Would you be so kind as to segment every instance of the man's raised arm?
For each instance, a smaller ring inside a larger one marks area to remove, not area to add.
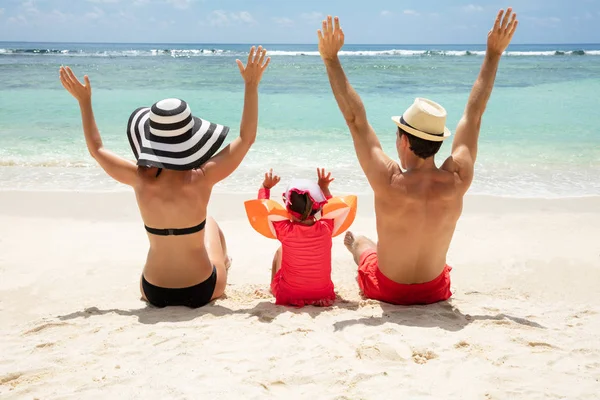
[[[323,30],[318,30],[319,42],[319,51],[325,64],[334,96],[350,130],[359,162],[373,188],[389,183],[394,162],[386,156],[374,131],[367,120],[365,108],[358,94],[350,84],[344,72],[337,54],[344,44],[344,35],[339,23],[339,19],[335,16],[335,27],[330,15],[327,20],[323,22]]]
[[[488,35],[486,54],[478,77],[473,87],[463,116],[458,125],[452,147],[452,158],[456,165],[459,175],[468,189],[473,177],[473,169],[477,153],[478,140],[482,118],[493,88],[499,63],[502,55],[510,43],[518,24],[516,16],[509,7],[505,15],[503,10],[499,10],[494,26],[490,31]]]

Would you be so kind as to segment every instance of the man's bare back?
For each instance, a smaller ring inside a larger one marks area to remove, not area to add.
[[[451,135],[446,125],[446,111],[442,106],[430,100],[418,98],[401,116],[392,118],[398,127],[397,148],[402,168],[384,153],[378,138],[368,121],[363,103],[348,81],[337,54],[345,42],[338,18],[328,17],[319,33],[319,51],[325,63],[330,83],[337,102],[350,130],[359,162],[374,192],[378,240],[377,244],[364,237],[356,237],[349,231],[344,242],[359,265],[359,283],[363,291],[367,290],[378,296],[374,298],[399,304],[424,304],[447,299],[450,295],[449,268],[446,264],[446,257],[462,208],[464,196],[472,182],[481,120],[491,93],[501,56],[508,46],[517,27],[516,14],[509,8],[506,13],[502,10],[498,13],[494,26],[488,35],[487,50],[479,76],[473,88],[463,116],[458,125],[453,142],[451,155],[440,168],[436,167],[434,157],[441,147],[441,142]]]
[[[462,200],[463,194],[457,177],[452,173],[441,169],[434,168],[426,170],[419,170],[395,174],[388,189],[375,194],[375,207],[378,238],[377,251],[381,272],[395,282],[408,284],[428,282],[439,276],[446,264],[446,256],[457,222],[462,210]]]

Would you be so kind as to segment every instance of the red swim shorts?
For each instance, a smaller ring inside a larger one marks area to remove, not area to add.
[[[452,294],[450,290],[450,272],[452,268],[447,265],[439,276],[433,280],[429,282],[418,284],[403,284],[397,283],[391,280],[382,273],[378,267],[378,259],[376,249],[371,249],[366,251],[361,255],[358,270],[357,281],[365,297],[393,304],[402,305],[417,305],[430,304],[446,300],[450,298]]]

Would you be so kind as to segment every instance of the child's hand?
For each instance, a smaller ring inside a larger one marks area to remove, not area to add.
[[[266,189],[270,189],[280,182],[280,177],[276,175],[273,175],[273,171],[272,169],[267,173],[265,173],[265,177],[262,186]]]
[[[330,183],[334,181],[334,178],[331,178],[331,172],[327,173],[327,176],[325,169],[319,169],[318,167],[317,171],[318,175],[318,184],[322,191],[324,192],[328,191],[328,190]]]

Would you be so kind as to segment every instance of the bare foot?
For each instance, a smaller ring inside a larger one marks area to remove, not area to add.
[[[367,250],[372,249],[376,250],[378,246],[374,242],[366,237],[362,236],[356,236],[350,231],[348,231],[345,236],[344,240],[344,244],[347,248],[352,254],[357,266],[360,262],[360,258],[363,253]]]
[[[347,231],[344,238],[344,244],[351,253],[352,251],[354,246],[355,240],[354,234],[350,231]]]

